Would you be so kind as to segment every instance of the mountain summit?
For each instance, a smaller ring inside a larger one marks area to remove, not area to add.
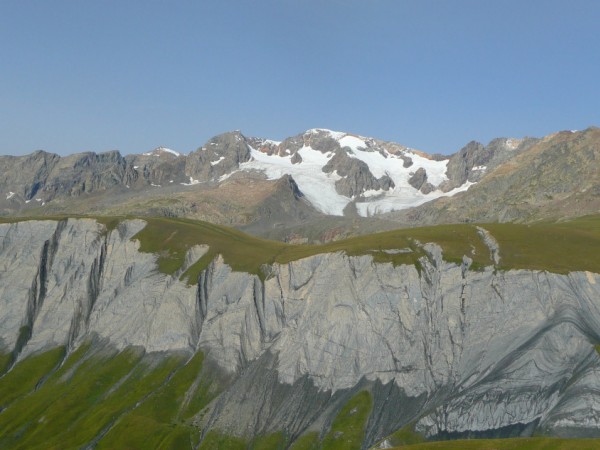
[[[600,131],[594,127],[580,132],[565,131],[542,138],[497,138],[486,145],[473,141],[451,156],[430,154],[395,143],[327,129],[312,129],[281,141],[245,136],[238,130],[213,137],[201,147],[186,156],[162,146],[146,153],[123,156],[117,151],[98,154],[88,152],[63,157],[41,151],[22,157],[0,156],[0,215],[91,214],[132,214],[187,217],[243,227],[261,223],[259,233],[334,217],[380,217],[410,225],[448,222],[525,220],[580,215],[597,211],[596,184],[598,174],[593,165],[600,142]],[[572,207],[573,196],[581,197],[577,208]]]

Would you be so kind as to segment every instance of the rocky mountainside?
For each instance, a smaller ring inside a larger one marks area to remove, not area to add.
[[[415,224],[470,221],[523,221],[581,215],[598,211],[598,174],[595,163],[600,142],[599,130],[591,128],[582,132],[563,132],[540,139],[495,139],[486,146],[473,141],[452,156],[430,155],[398,144],[331,130],[314,129],[280,142],[248,137],[237,131],[216,136],[194,152],[184,155],[162,147],[144,154],[123,156],[116,151],[99,154],[83,153],[63,157],[41,151],[22,157],[0,156],[0,214],[7,216],[36,216],[65,214],[154,215],[200,219],[245,228],[257,234],[288,237],[315,221],[323,223],[323,217],[381,217],[411,225]],[[352,228],[347,221],[342,236]],[[278,230],[297,227],[287,233]],[[383,222],[380,229],[389,227]]]
[[[60,445],[64,448],[178,445],[212,449],[230,443],[264,442],[265,448],[323,444],[326,448],[360,448],[401,443],[408,434],[425,439],[472,436],[529,436],[535,433],[564,436],[600,436],[597,418],[600,407],[600,358],[594,346],[600,342],[600,267],[594,250],[600,243],[598,217],[570,224],[534,226],[496,225],[484,228],[467,225],[401,231],[323,247],[293,247],[262,241],[207,224],[197,231],[187,222],[129,220],[103,224],[91,219],[15,222],[0,225],[0,342],[8,372],[0,380],[0,446]],[[561,253],[563,246],[573,251],[568,255]]]
[[[591,128],[580,132],[565,131],[551,135],[539,140],[528,139],[520,142],[513,141],[511,145],[515,154],[509,158],[505,151],[495,152],[496,141],[492,141],[488,147],[483,149],[478,144],[469,144],[453,157],[455,161],[465,161],[465,167],[472,167],[470,174],[457,179],[466,179],[478,182],[467,191],[450,199],[440,199],[418,208],[392,213],[390,218],[412,225],[421,224],[468,222],[516,221],[529,222],[539,220],[575,217],[600,211],[600,128]],[[458,162],[453,164],[452,159],[449,163],[449,170],[456,170],[456,174],[465,173]],[[481,153],[491,158],[486,162]]]

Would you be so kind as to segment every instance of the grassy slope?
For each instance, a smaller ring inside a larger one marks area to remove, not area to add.
[[[415,243],[435,242],[441,246],[446,260],[459,262],[465,254],[474,260],[474,268],[491,264],[489,252],[478,235],[475,225],[459,224],[396,230],[332,242],[321,245],[292,245],[262,239],[247,235],[237,230],[201,222],[159,218],[149,219],[147,227],[135,236],[141,243],[141,251],[159,253],[159,269],[166,273],[173,273],[182,265],[186,250],[194,244],[204,244],[210,246],[210,251],[184,275],[193,281],[199,272],[219,253],[234,270],[260,274],[262,264],[284,263],[321,253],[342,251],[349,255],[371,254],[376,262],[391,262],[395,264],[418,264],[418,258],[424,255],[423,249]],[[572,271],[587,270],[600,273],[600,260],[595,249],[600,248],[600,215],[557,224],[544,223],[532,225],[504,224],[483,224],[500,244],[501,268],[506,270],[515,268],[541,270],[562,273]],[[384,250],[411,249],[410,253],[389,254]]]
[[[444,450],[597,450],[600,446],[600,440],[590,439],[570,439],[548,438],[515,438],[511,439],[488,439],[445,441],[423,443],[419,444],[396,447],[397,450],[403,449],[410,450],[433,450],[437,449]]]
[[[559,223],[542,223],[531,225],[509,224],[487,224],[483,226],[496,238],[500,246],[501,268],[524,268],[538,270],[547,270],[558,273],[566,273],[570,271],[587,270],[600,274],[600,259],[597,252],[600,247],[600,216],[590,216],[571,221]]]
[[[144,218],[149,224],[133,238],[139,240],[141,251],[159,254],[159,271],[172,274],[182,266],[187,250],[194,245],[209,245],[210,251],[189,269],[181,278],[195,280],[198,274],[219,253],[234,270],[262,275],[261,266],[276,263],[285,263],[317,254],[342,251],[349,255],[371,254],[376,262],[391,262],[395,264],[418,264],[418,258],[425,254],[417,243],[434,242],[442,246],[445,260],[459,262],[465,254],[473,259],[475,268],[491,264],[489,252],[478,235],[474,224],[457,224],[401,229],[336,241],[320,245],[292,245],[251,236],[235,229],[194,220],[163,218]],[[513,224],[483,224],[500,243],[501,269],[522,269],[545,270],[558,273],[585,270],[600,273],[600,260],[595,249],[600,248],[600,215],[585,217],[562,223],[542,223],[529,225]],[[120,218],[101,217],[97,219],[109,228],[114,228]],[[384,250],[411,249],[411,253],[388,254]],[[1,223],[26,219],[0,219]]]
[[[368,419],[372,409],[373,403],[371,394],[367,391],[361,391],[349,400],[342,408],[334,420],[329,431],[325,437],[320,448],[324,450],[360,450],[363,441],[365,437],[365,430]]]
[[[198,431],[183,418],[189,416],[184,396],[191,398],[204,395],[204,401],[195,400],[195,407],[203,407],[211,398],[196,381],[202,366],[202,354],[198,353],[187,363],[182,355],[171,355],[160,358],[147,356],[139,349],[128,349],[119,353],[111,352],[97,353],[87,344],[71,354],[58,370],[54,370],[64,350],[60,348],[25,359],[0,379],[0,394],[4,409],[0,414],[0,448],[61,448],[78,448],[97,439],[99,448],[181,448],[193,441],[198,442]]]

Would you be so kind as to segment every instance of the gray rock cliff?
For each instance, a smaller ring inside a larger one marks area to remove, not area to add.
[[[199,246],[191,250],[183,268],[173,276],[158,272],[156,255],[141,252],[133,236],[146,225],[142,220],[127,220],[111,231],[91,219],[60,221],[32,221],[0,225],[0,345],[19,359],[59,344],[74,349],[91,336],[106,338],[114,347],[143,346],[148,352],[203,351],[207,360],[230,380],[228,388],[197,417],[197,424],[235,434],[255,434],[285,429],[294,438],[309,430],[324,431],[345,397],[367,388],[374,398],[373,413],[368,421],[365,446],[374,444],[407,423],[416,423],[416,429],[429,437],[530,434],[537,430],[557,435],[586,434],[600,436],[600,358],[593,346],[600,341],[600,275],[583,271],[562,275],[540,271],[483,269],[471,271],[468,257],[461,265],[445,262],[438,246],[426,244],[427,257],[420,258],[420,267],[374,263],[370,256],[350,257],[342,253],[323,254],[271,267],[264,281],[255,275],[233,271],[220,257],[215,258],[190,287],[178,277],[208,250]]]

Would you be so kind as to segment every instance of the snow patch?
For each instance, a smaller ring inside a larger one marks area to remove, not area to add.
[[[475,166],[471,169],[474,171],[483,171],[487,169],[487,166]]]
[[[521,141],[518,139],[507,139],[506,142],[506,147],[510,149],[510,150],[514,150],[517,148]]]
[[[182,154],[178,152],[168,148],[161,148],[159,149],[165,152],[170,153],[178,157],[182,156]]]
[[[336,215],[343,215],[343,211],[350,199],[337,193],[335,189],[335,181],[340,178],[338,174],[328,174],[322,171],[322,167],[331,159],[323,153],[308,146],[304,146],[298,151],[303,161],[299,164],[292,164],[290,156],[267,155],[258,151],[254,148],[250,148],[252,159],[248,162],[240,164],[240,170],[258,170],[264,172],[268,179],[278,179],[287,174],[292,176],[307,200],[318,210],[327,214]]]
[[[362,216],[367,217],[392,211],[406,209],[412,207],[418,206],[429,201],[442,197],[447,197],[452,196],[459,192],[465,191],[475,183],[468,181],[457,188],[445,193],[440,190],[436,190],[428,194],[424,194],[412,188],[395,189],[390,193],[379,199],[367,202],[357,202],[356,206],[358,213]]]
[[[160,153],[163,152],[169,153],[174,155],[178,157],[182,156],[182,154],[176,151],[169,148],[163,147],[158,147],[151,152],[143,153],[144,156],[160,156]]]
[[[181,185],[188,186],[190,186],[195,185],[200,183],[200,181],[195,179],[194,180],[192,176],[189,177],[190,181],[191,182],[187,183],[182,182]]]
[[[210,162],[211,166],[214,166],[218,164],[224,160],[225,158],[226,157],[222,156],[218,159],[219,160],[213,161]]]
[[[372,189],[374,190],[368,190],[362,193],[361,196],[365,198],[374,197],[382,194],[386,192],[382,189],[376,190]]]
[[[322,128],[314,128],[309,130],[305,133],[310,134],[325,133],[330,135],[331,138],[338,140],[342,138],[347,134],[345,133]]]
[[[7,194],[6,199],[8,200],[12,198],[15,194],[15,193],[11,191]]]
[[[349,147],[355,152],[359,150],[368,148],[364,140],[354,136],[346,135],[338,141],[341,147]]]

